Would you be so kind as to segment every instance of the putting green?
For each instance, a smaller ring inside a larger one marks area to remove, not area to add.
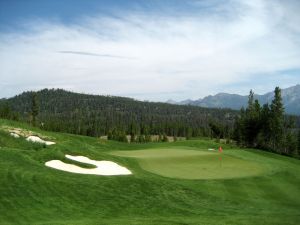
[[[149,150],[121,151],[116,151],[112,152],[113,155],[125,157],[131,157],[136,159],[141,167],[145,170],[166,177],[186,179],[227,179],[261,175],[266,172],[267,169],[262,165],[258,163],[230,156],[223,153],[203,151],[201,150],[179,149],[151,149]]]

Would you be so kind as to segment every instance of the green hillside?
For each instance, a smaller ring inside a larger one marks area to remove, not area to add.
[[[229,136],[236,116],[239,112],[228,109],[211,109],[194,106],[184,106],[142,101],[138,101],[130,98],[110,96],[90,95],[71,92],[60,89],[44,89],[36,92],[39,112],[37,117],[38,123],[44,130],[57,131],[90,136],[95,136],[106,135],[115,130],[129,134],[139,135],[156,134],[166,134],[170,136],[210,136],[211,132],[208,123],[212,120],[222,124],[226,127],[226,135]],[[0,99],[0,119],[1,117],[1,107],[5,112],[5,105],[9,106],[12,111],[19,114],[19,119],[25,121],[29,121],[31,116],[33,92],[26,92],[8,99]]]
[[[223,145],[223,153],[207,149],[218,149],[219,144],[207,139],[198,140],[180,141],[172,143],[124,143],[102,140],[97,138],[60,133],[42,131],[22,123],[0,119],[0,225],[17,224],[41,224],[56,225],[60,224],[77,225],[120,224],[211,224],[215,225],[254,224],[299,224],[300,218],[300,165],[299,160],[253,149],[239,149],[235,146]],[[46,167],[45,162],[55,159],[87,168],[92,166],[77,163],[65,158],[65,154],[85,156],[95,160],[110,160],[129,169],[134,174],[123,176],[101,176],[70,173]],[[24,137],[15,138],[10,135],[9,131],[18,128],[24,136],[33,135],[57,143],[53,145],[40,144],[26,141]],[[181,170],[186,167],[186,171]]]

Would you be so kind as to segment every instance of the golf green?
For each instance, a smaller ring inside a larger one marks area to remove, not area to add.
[[[166,177],[185,179],[225,179],[245,177],[252,176],[256,176],[267,172],[267,168],[262,165],[252,161],[243,159],[228,155],[225,153],[213,152],[206,150],[176,149],[172,149],[168,148],[169,149],[134,150],[136,151],[115,151],[110,154],[125,157],[131,157],[136,159],[141,167],[142,168],[147,171],[153,173]]]

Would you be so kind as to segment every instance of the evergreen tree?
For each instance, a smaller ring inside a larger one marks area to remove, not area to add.
[[[271,118],[270,124],[271,132],[271,139],[272,149],[280,153],[280,149],[283,141],[284,129],[284,111],[281,94],[281,91],[279,87],[276,87],[274,93],[274,98],[271,105],[271,110],[270,114]]]
[[[10,119],[11,115],[11,109],[6,101],[2,106],[0,104],[0,118]]]
[[[192,135],[192,131],[190,127],[188,127],[184,130],[186,130],[185,133],[186,140],[189,140],[190,139]]]
[[[151,139],[151,135],[147,134],[146,136],[145,134],[145,142],[151,142],[152,140]]]
[[[158,137],[158,142],[161,142],[162,140],[162,135],[160,133]]]
[[[254,102],[254,93],[251,89],[248,98],[248,105],[244,113],[242,114],[240,123],[241,129],[242,139],[245,145],[249,147],[256,147],[258,144],[258,136],[261,126],[260,115],[261,117],[261,107],[257,99]]]
[[[261,128],[260,132],[258,136],[258,147],[266,149],[270,149],[270,121],[271,117],[270,112],[270,108],[268,104],[264,104],[261,110],[261,114],[260,118],[261,124]]]
[[[298,145],[297,143],[298,147],[298,153],[300,153],[300,129],[298,132]]]
[[[123,142],[128,142],[127,136],[126,135],[124,131],[121,131],[119,134],[119,136],[117,140]]]
[[[163,140],[161,141],[165,142],[168,142],[168,138],[166,134],[163,135]]]
[[[37,93],[35,92],[33,92],[32,97],[32,105],[31,109],[32,123],[33,126],[36,126],[36,118],[38,115],[39,109],[37,97]]]
[[[107,137],[108,140],[112,140],[113,138],[113,136],[112,131],[109,131]]]
[[[247,110],[249,110],[251,112],[253,110],[254,100],[254,93],[251,88],[248,98],[248,105]]]
[[[130,136],[130,141],[131,143],[135,142],[135,135],[132,133]]]
[[[240,111],[240,115],[238,116],[236,116],[235,121],[234,128],[234,132],[233,136],[234,140],[236,140],[239,145],[243,145],[244,143],[244,126],[245,114],[245,110],[243,106]]]
[[[212,132],[212,136],[218,139],[223,138],[224,134],[224,129],[221,124],[219,124],[213,121],[210,121],[209,123],[209,127],[210,127]]]
[[[297,135],[295,135],[290,131],[288,131],[284,140],[285,141],[284,144],[284,151],[280,153],[282,153],[286,155],[298,156],[297,155]]]
[[[144,135],[140,134],[139,136],[138,134],[137,141],[137,142],[142,143],[146,142],[145,141],[145,139]]]

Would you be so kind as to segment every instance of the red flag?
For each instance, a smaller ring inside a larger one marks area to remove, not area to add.
[[[222,167],[222,155],[223,154],[219,155],[220,167]],[[219,148],[219,153],[222,153],[223,150],[221,146]]]
[[[219,147],[219,151],[221,154],[223,150],[221,146]]]

